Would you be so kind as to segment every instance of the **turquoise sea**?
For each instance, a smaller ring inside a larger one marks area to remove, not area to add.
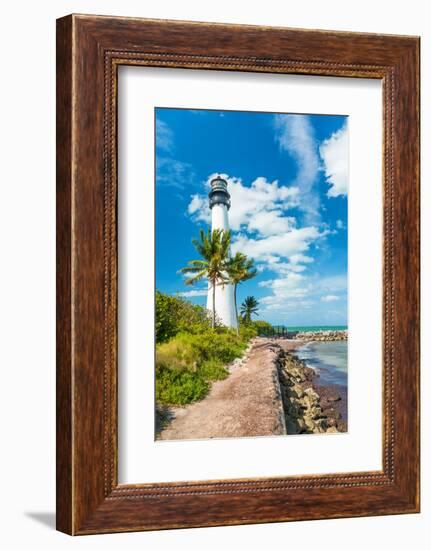
[[[333,342],[314,342],[308,343],[297,349],[295,353],[298,358],[305,361],[308,366],[316,370],[319,375],[319,379],[318,384],[326,385],[335,384],[347,387],[348,348],[347,341],[335,341]]]

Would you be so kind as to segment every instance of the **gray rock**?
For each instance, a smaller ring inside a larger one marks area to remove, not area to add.
[[[340,401],[341,399],[342,398],[338,395],[334,395],[336,396],[331,396],[327,397],[327,402],[331,403],[332,402]]]

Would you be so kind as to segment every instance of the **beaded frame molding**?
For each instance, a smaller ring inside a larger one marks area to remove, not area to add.
[[[81,534],[405,513],[419,512],[419,38],[415,37],[110,17],[71,15],[57,20],[57,529],[69,534]],[[126,485],[118,483],[117,385],[117,68],[122,65],[294,74],[381,79],[383,86],[383,243],[383,410],[382,471],[196,482]]]

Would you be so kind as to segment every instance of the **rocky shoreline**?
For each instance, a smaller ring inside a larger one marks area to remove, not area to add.
[[[294,334],[294,339],[303,342],[309,342],[313,341],[318,342],[344,341],[348,339],[348,330],[323,330],[321,331],[299,332]]]
[[[295,350],[305,344],[301,340],[265,338],[257,337],[252,340],[244,354],[226,367],[230,374],[226,379],[214,382],[209,394],[202,400],[183,407],[166,407],[157,411],[156,440],[201,439],[327,433],[347,432],[347,388],[336,384],[329,385],[319,384],[320,376],[303,361],[295,357]]]
[[[338,433],[347,431],[347,393],[346,388],[337,385],[325,386],[318,384],[318,375],[312,368],[308,368],[304,361],[297,359],[293,354],[274,343],[277,348],[277,363],[286,424],[286,434],[323,433]]]

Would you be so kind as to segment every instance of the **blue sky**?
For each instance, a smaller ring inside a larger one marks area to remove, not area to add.
[[[343,116],[284,114],[156,108],[156,285],[159,290],[172,294],[179,294],[201,305],[206,303],[205,283],[187,288],[178,270],[197,256],[191,240],[198,235],[200,228],[210,227],[210,214],[207,197],[209,182],[217,173],[227,178],[232,205],[229,214],[234,252],[239,250],[254,258],[259,275],[237,288],[239,304],[248,295],[254,295],[260,302],[260,318],[275,324],[294,325],[347,325],[347,196],[348,174],[348,118]]]

